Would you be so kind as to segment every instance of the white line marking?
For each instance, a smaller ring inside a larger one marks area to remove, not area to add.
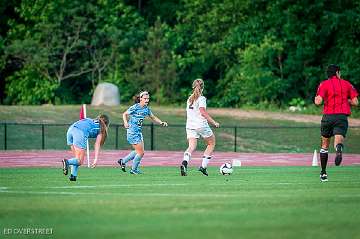
[[[88,192],[62,192],[40,191],[19,191],[15,190],[13,191],[0,191],[0,195],[1,193],[16,194],[35,194],[56,195],[98,195],[102,196],[107,195],[116,195],[136,197],[152,196],[159,197],[238,197],[238,195],[224,194],[215,194],[211,192],[207,193],[197,194],[192,193],[188,194],[168,193],[121,193],[123,192],[116,193],[104,192],[106,193]]]
[[[55,189],[60,189],[75,188],[79,189],[84,188],[103,188],[122,187],[141,187],[160,186],[185,186],[189,184],[116,184],[114,185],[83,185],[65,186],[60,186],[48,187],[46,188]]]

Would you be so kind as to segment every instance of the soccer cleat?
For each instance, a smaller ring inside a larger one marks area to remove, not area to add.
[[[123,164],[123,159],[120,159],[117,161],[120,166],[122,171],[125,172],[126,172],[126,166],[124,162]]]
[[[202,167],[201,165],[198,170],[198,171],[202,172],[205,176],[208,176],[207,169]]]
[[[69,178],[70,181],[76,181],[76,176],[75,176],[71,174]]]
[[[342,160],[342,150],[341,152],[340,150],[336,152],[335,161],[335,165],[338,166],[341,164]]]
[[[64,175],[68,175],[68,170],[69,166],[67,160],[65,159],[63,159],[62,162],[63,173]]]
[[[182,163],[182,165],[180,167],[181,176],[187,176],[187,168],[188,162],[184,160]]]
[[[132,168],[130,171],[130,174],[135,174],[133,175],[141,174],[143,173],[139,170],[137,169],[133,170]]]
[[[320,173],[320,181],[323,182],[327,182],[328,180],[328,175],[325,173]]]

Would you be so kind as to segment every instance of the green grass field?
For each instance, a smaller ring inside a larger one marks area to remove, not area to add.
[[[53,234],[49,236],[27,235],[26,238],[172,238],[287,238],[360,238],[359,224],[360,220],[360,167],[329,167],[329,183],[319,183],[319,168],[309,167],[244,167],[236,168],[232,176],[223,176],[218,173],[216,168],[209,168],[210,177],[204,177],[192,167],[189,177],[178,177],[178,169],[174,167],[144,167],[144,175],[132,175],[120,172],[118,168],[100,168],[95,169],[80,168],[78,182],[69,182],[58,168],[0,168],[0,221],[2,238],[26,237],[17,235],[4,235],[3,230],[10,228],[52,228]]]

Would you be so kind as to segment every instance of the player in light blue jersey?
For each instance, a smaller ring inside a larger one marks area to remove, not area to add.
[[[123,113],[123,118],[124,126],[127,130],[127,141],[133,146],[134,150],[130,152],[127,156],[123,158],[118,160],[119,165],[120,165],[123,172],[126,172],[126,163],[133,160],[132,168],[130,171],[131,174],[141,174],[139,167],[140,162],[144,154],[144,145],[142,131],[142,125],[145,118],[148,117],[154,122],[159,124],[162,126],[168,126],[167,122],[161,120],[153,114],[148,106],[150,98],[148,91],[144,91],[139,94],[136,101],[137,103],[131,106],[128,110]]]
[[[70,177],[69,176],[70,181],[76,181],[77,176],[78,168],[83,162],[85,154],[85,151],[88,138],[96,138],[94,146],[95,154],[95,158],[92,165],[93,169],[96,166],[98,159],[100,148],[104,143],[107,137],[107,132],[109,124],[109,119],[107,115],[100,115],[95,119],[85,118],[74,123],[70,126],[67,132],[67,144],[71,147],[74,157],[70,159],[66,159],[62,160],[63,166],[63,171],[64,175],[67,175],[69,166],[72,165],[72,171]]]

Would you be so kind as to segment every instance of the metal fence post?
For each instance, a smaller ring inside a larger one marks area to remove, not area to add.
[[[154,150],[154,125],[155,124],[151,123],[151,150]]]
[[[116,131],[115,138],[116,136],[115,143],[115,148],[118,149],[118,131],[119,127],[120,126],[116,125],[116,129],[115,133]]]
[[[234,152],[238,151],[237,150],[237,128],[235,125],[234,130]]]
[[[44,133],[45,129],[45,125],[43,123],[42,126],[42,148],[44,151],[45,147],[45,131]]]
[[[7,125],[5,122],[4,127],[4,150],[7,150]]]

